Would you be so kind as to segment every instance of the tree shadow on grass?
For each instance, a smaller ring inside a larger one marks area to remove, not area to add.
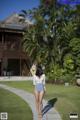
[[[42,115],[46,114],[52,107],[54,107],[55,104],[57,100],[57,98],[53,98],[49,100],[48,101],[46,105],[47,106],[43,106],[45,107],[42,109]]]

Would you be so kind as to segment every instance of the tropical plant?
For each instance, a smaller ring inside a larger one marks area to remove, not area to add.
[[[75,68],[78,73],[80,70],[80,38],[73,38],[70,42],[69,46],[71,47],[71,51],[75,62]]]
[[[80,21],[79,12],[79,6],[74,9],[72,9],[68,6],[61,6],[57,5],[55,0],[40,0],[40,6],[31,10],[27,11],[22,11],[23,13],[22,17],[26,18],[26,16],[31,20],[32,20],[33,25],[29,26],[24,35],[23,44],[24,50],[28,53],[32,60],[33,61],[35,61],[35,59],[42,64],[46,66],[46,70],[45,71],[46,73],[49,77],[50,78],[55,80],[59,78],[65,73],[64,76],[69,73],[69,74],[73,74],[74,71],[78,69],[79,69],[80,65],[80,55],[79,53],[80,49],[79,40],[80,42],[79,35],[79,25],[80,27],[79,19]],[[75,64],[76,61],[76,66]],[[76,43],[76,47],[75,45]],[[54,72],[51,72],[52,71]]]

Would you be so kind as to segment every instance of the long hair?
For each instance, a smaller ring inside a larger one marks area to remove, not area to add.
[[[36,74],[39,78],[43,73],[42,67],[39,65],[37,67]]]

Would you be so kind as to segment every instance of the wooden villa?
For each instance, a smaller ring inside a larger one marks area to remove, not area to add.
[[[14,14],[12,15],[6,19],[4,21],[0,22],[0,76],[24,76],[28,75],[29,71],[28,65],[29,63],[29,57],[25,51],[24,53],[22,46],[22,42],[24,30],[26,28],[31,24],[31,22],[27,20],[24,24],[20,22],[20,18],[18,14]]]

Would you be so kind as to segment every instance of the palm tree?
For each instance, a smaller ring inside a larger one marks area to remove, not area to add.
[[[32,59],[34,59],[38,58],[40,62],[41,61],[46,62],[47,66],[50,62],[56,63],[55,64],[59,61],[61,60],[62,51],[64,51],[60,49],[59,41],[60,39],[60,34],[59,36],[58,32],[62,26],[57,25],[60,24],[59,21],[55,20],[57,19],[57,17],[59,10],[56,10],[55,12],[55,6],[54,2],[53,1],[53,0],[49,2],[54,3],[51,4],[46,8],[47,3],[44,2],[46,1],[42,0],[40,5],[39,8],[34,9],[31,11],[30,9],[28,12],[24,11],[21,12],[23,12],[22,17],[23,15],[25,19],[26,17],[24,16],[27,16],[33,20],[34,24],[32,27],[28,28],[28,30],[26,30],[26,32],[24,36],[24,47],[27,52],[28,52]],[[47,1],[48,3],[49,1]],[[47,62],[46,60],[47,58]]]

